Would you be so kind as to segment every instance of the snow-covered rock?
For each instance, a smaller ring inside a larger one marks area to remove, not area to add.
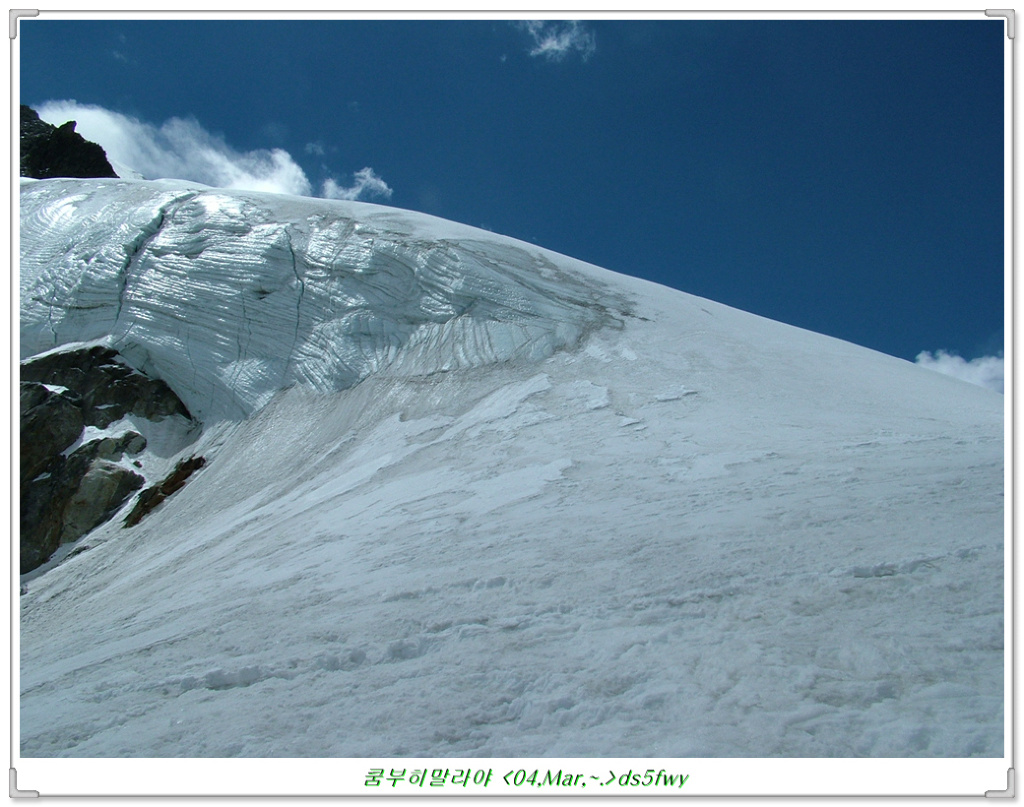
[[[1004,397],[891,357],[588,265],[517,241],[413,213],[359,204],[218,191],[180,183],[49,180],[22,184],[22,355],[72,343],[100,341],[168,384],[207,425],[188,452],[207,458],[201,473],[134,528],[112,523],[89,533],[90,549],[28,581],[21,599],[21,756],[395,757],[1002,756],[1004,752]]]
[[[124,365],[110,348],[95,346],[52,350],[23,362],[20,367],[21,384],[20,571],[27,574],[48,562],[61,545],[71,543],[116,513],[129,496],[144,483],[153,451],[144,453],[149,442],[142,432],[163,431],[163,453],[175,453],[198,434],[198,427],[181,402],[163,381],[155,381]],[[177,432],[177,439],[168,447],[166,432]]]

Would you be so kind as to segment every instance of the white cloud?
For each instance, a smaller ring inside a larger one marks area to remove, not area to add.
[[[307,143],[304,148],[305,152],[308,154],[316,156],[324,156],[325,151],[322,143],[318,141]]]
[[[578,52],[582,60],[586,61],[596,50],[596,39],[593,33],[589,31],[578,21],[527,21],[520,24],[521,28],[529,34],[533,41],[534,47],[528,52],[532,56],[542,56],[551,61],[561,61],[574,51]]]
[[[76,131],[88,140],[99,143],[120,176],[136,173],[147,179],[174,178],[198,182],[215,187],[309,196],[314,194],[312,185],[301,167],[286,150],[278,148],[240,152],[231,147],[222,136],[209,133],[194,119],[171,118],[158,126],[101,107],[66,100],[45,102],[37,110],[42,119],[57,126],[69,120],[77,121]],[[391,188],[368,167],[355,174],[356,182],[351,188],[341,188],[332,178],[324,183],[324,197],[356,200],[361,194],[391,197]]]
[[[347,200],[356,200],[361,198],[372,197],[388,199],[392,194],[392,190],[370,167],[365,167],[354,174],[355,183],[350,187],[343,187],[332,178],[328,178],[323,184],[321,194],[325,198]]]
[[[54,101],[43,104],[38,111],[41,118],[56,125],[72,119],[77,121],[76,132],[104,147],[111,162],[120,163],[150,179],[177,178],[230,189],[264,191],[310,196],[311,186],[302,169],[283,149],[238,152],[227,144],[222,137],[207,132],[193,119],[172,118],[157,126],[93,105],[81,105],[74,101]]]
[[[950,354],[940,349],[934,355],[928,351],[921,352],[914,361],[918,365],[981,386],[1004,393],[1004,360],[1002,356],[985,356],[968,361],[957,355]]]

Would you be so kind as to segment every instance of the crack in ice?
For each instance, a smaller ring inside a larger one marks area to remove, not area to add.
[[[298,284],[298,295],[296,301],[296,311],[295,326],[291,344],[282,374],[282,384],[288,387],[287,378],[288,372],[294,360],[296,348],[298,344],[301,320],[301,312],[303,299],[305,292],[305,283],[298,270],[298,262],[293,243],[290,230],[286,226],[283,231],[286,238],[288,250],[290,255],[292,272]]]
[[[198,195],[197,191],[176,196],[160,205],[155,216],[147,224],[142,226],[136,237],[124,245],[125,257],[120,273],[120,285],[114,317],[114,327],[119,322],[128,290],[131,273],[139,261],[141,254],[160,232],[169,216],[173,216],[173,210]]]

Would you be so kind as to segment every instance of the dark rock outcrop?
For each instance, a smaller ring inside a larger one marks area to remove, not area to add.
[[[44,472],[52,459],[75,441],[82,432],[84,422],[80,397],[68,391],[62,392],[52,391],[40,383],[23,383],[20,389],[21,446],[20,463],[20,475],[23,480],[32,478]]]
[[[25,105],[20,106],[20,176],[42,179],[55,177],[102,178],[117,178],[103,148],[97,144],[86,140],[75,131],[76,121],[69,121],[57,127],[42,121],[34,110]]]
[[[96,346],[89,348],[51,353],[21,364],[21,381],[64,386],[81,398],[81,407],[85,424],[102,428],[130,413],[151,420],[159,420],[172,415],[180,415],[191,420],[191,415],[181,401],[162,380],[155,380],[136,371],[118,360],[118,354],[110,348]]]
[[[161,482],[142,491],[139,496],[134,507],[125,518],[124,527],[131,527],[136,525],[150,512],[169,496],[181,488],[193,473],[205,465],[205,458],[201,456],[193,456],[178,463],[173,471]]]
[[[74,541],[108,519],[132,493],[142,487],[145,481],[142,476],[107,460],[96,460],[89,465],[76,490],[67,502],[61,538],[62,544]]]
[[[128,415],[158,421],[173,415],[192,420],[185,406],[164,382],[147,377],[118,361],[118,354],[109,348],[95,347],[53,353],[21,364],[21,468],[20,569],[23,574],[45,563],[61,544],[72,542],[109,519],[145,481],[143,476],[117,462],[125,456],[136,456],[146,448],[146,439],[135,430],[90,440],[69,451],[80,438],[86,425],[103,428]]]

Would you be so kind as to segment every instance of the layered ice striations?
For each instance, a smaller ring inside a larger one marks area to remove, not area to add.
[[[576,344],[587,330],[611,320],[601,301],[607,295],[548,252],[508,239],[446,222],[439,239],[437,219],[373,205],[223,191],[181,182],[59,179],[21,182],[21,346],[22,358],[69,343],[97,340],[115,349],[138,369],[165,380],[201,419],[243,418],[266,403],[277,390],[301,384],[323,392],[345,389],[376,372],[419,375],[518,359],[539,359]]]

